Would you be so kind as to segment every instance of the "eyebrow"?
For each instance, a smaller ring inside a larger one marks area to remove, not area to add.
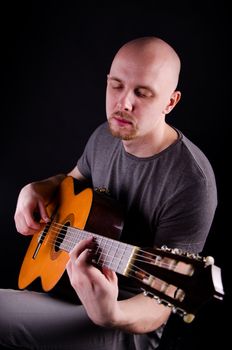
[[[107,77],[107,79],[111,80],[115,80],[119,82],[121,82],[123,81],[115,77],[111,76],[108,74]]]

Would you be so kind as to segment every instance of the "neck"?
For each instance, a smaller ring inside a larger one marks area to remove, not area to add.
[[[167,148],[172,144],[178,139],[178,133],[172,127],[165,123],[165,127],[157,132],[151,131],[151,133],[136,138],[132,140],[122,140],[126,152],[131,154],[137,157],[143,158],[144,157],[149,157],[158,154]]]

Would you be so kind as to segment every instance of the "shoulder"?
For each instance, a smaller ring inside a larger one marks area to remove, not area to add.
[[[182,145],[182,157],[183,155],[185,162],[186,160],[186,165],[189,169],[189,171],[195,171],[205,179],[210,179],[214,182],[214,172],[211,164],[209,160],[202,150],[195,144],[184,135],[180,132],[180,141]]]

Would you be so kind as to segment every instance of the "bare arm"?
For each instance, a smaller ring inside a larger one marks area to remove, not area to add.
[[[82,302],[89,316],[93,322],[99,325],[107,327],[114,327],[127,332],[138,333],[144,333],[152,331],[161,326],[168,318],[170,314],[170,309],[164,306],[159,304],[153,299],[140,294],[128,299],[120,301],[117,300],[118,294],[118,290],[117,275],[112,271],[105,268],[101,271],[92,265],[89,261],[91,248],[93,243],[90,238],[82,241],[76,245],[70,255],[70,259],[67,265],[67,271],[72,285]]]
[[[121,301],[117,302],[120,310],[119,317],[121,313],[121,318],[118,318],[118,327],[126,331],[134,333],[145,333],[150,332],[158,328],[165,322],[166,322],[170,314],[170,309],[164,306],[159,304],[153,299],[149,297],[145,297],[143,294],[139,294],[131,298]],[[120,319],[122,320],[120,326]],[[117,327],[117,321],[116,324]]]
[[[56,190],[66,175],[64,174],[59,174],[40,181],[34,182],[28,184],[22,188],[19,194],[15,213],[14,218],[17,231],[24,235],[30,235],[41,229],[41,222],[45,222],[45,223],[49,221],[49,217],[46,210],[46,206],[49,202],[54,194]],[[85,179],[76,167],[67,174],[79,180]],[[36,213],[37,218],[38,219],[34,218]]]
[[[76,167],[78,166],[75,167],[66,175],[71,176],[76,179],[81,181],[85,181],[86,179],[80,172],[78,168]]]

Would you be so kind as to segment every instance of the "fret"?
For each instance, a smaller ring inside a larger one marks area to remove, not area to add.
[[[134,254],[137,249],[137,247],[127,244],[120,242],[121,250],[121,255],[120,260],[118,265],[117,270],[120,274],[127,275],[130,268],[130,265],[133,259]]]
[[[99,237],[96,241],[97,243],[97,248],[95,252],[95,254],[97,257],[99,253],[102,246],[103,237],[99,236]],[[95,238],[96,239],[96,236],[94,236]],[[96,263],[98,263],[97,260]]]
[[[112,244],[112,245],[110,249],[110,253],[111,259],[108,266],[111,270],[117,271],[121,257],[120,256],[119,245],[120,247],[120,242],[116,241]]]
[[[103,266],[105,266],[110,268],[110,264],[112,260],[111,251],[113,245],[113,241],[109,239],[107,240],[105,237],[104,242],[104,246],[102,250],[102,254],[100,255],[104,256],[102,260],[102,262],[100,258],[101,264]]]
[[[98,258],[96,262],[99,266],[109,266],[105,263],[105,259],[104,256],[107,256],[108,252],[107,247],[107,239],[102,237],[101,236],[99,241],[99,235],[95,235],[98,237],[96,240],[98,247],[96,251],[96,254]]]

